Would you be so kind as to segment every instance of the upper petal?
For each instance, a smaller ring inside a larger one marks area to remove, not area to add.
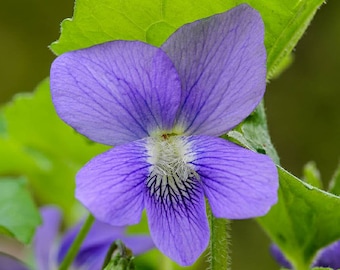
[[[178,115],[177,124],[182,127],[187,135],[200,134],[218,136],[233,128],[252,112],[262,98],[265,90],[266,78],[266,53],[264,45],[264,26],[259,13],[247,5],[241,5],[229,11],[183,26],[168,39],[162,48],[169,56],[175,65],[181,79],[183,93]]]
[[[153,131],[159,129],[172,129],[180,98],[180,84],[177,72],[168,56],[160,49],[138,41],[113,41],[88,48],[63,54],[54,61],[51,68],[51,87],[53,102],[60,117],[79,132],[93,140],[104,144],[115,145],[146,137]]]
[[[141,214],[144,207],[144,201],[143,194],[148,173],[149,167],[147,160],[146,140],[145,139],[117,146],[113,149],[106,152],[94,158],[79,171],[76,177],[76,197],[97,219],[115,226],[121,226],[138,223],[141,217]]]
[[[56,207],[50,206],[46,206],[41,208],[40,212],[42,216],[42,225],[37,229],[34,240],[34,248],[35,258],[38,270],[43,270],[50,269],[55,263],[53,255],[53,250],[54,242],[58,234],[61,221],[61,214],[60,210]]]
[[[184,266],[193,264],[206,248],[209,240],[209,229],[207,219],[203,190],[197,179],[182,179],[172,183],[171,180],[159,179],[163,176],[153,176],[149,181],[148,190],[145,195],[145,202],[151,236],[157,248],[166,255],[179,264]]]
[[[266,155],[256,153],[225,140],[219,138],[207,136],[193,136],[188,138],[192,145],[191,149],[195,154],[196,158],[192,163],[200,177],[206,197],[207,197],[213,213],[217,217],[233,219],[240,219],[261,216],[267,213],[272,205],[277,202],[278,180],[278,175],[276,167],[272,160]]]

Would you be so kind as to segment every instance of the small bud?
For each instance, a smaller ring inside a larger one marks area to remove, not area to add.
[[[107,255],[103,266],[102,269],[107,270],[133,270],[135,269],[133,261],[134,258],[132,253],[130,249],[129,249],[119,240],[118,240],[114,242],[113,243],[110,248]]]

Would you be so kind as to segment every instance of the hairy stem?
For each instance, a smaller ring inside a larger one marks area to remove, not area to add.
[[[210,270],[225,270],[229,269],[230,262],[229,251],[229,231],[230,233],[229,221],[225,219],[219,219],[214,217],[211,211],[210,207],[208,207],[208,214],[211,234],[209,246],[210,252],[209,254]]]
[[[80,248],[82,243],[87,235],[95,219],[94,218],[90,213],[83,225],[77,236],[71,246],[61,264],[59,268],[59,270],[65,270],[69,269],[69,268],[77,254]]]

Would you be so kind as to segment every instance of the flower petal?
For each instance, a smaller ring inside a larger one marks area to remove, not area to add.
[[[146,251],[154,247],[153,243],[150,236],[142,235],[135,235],[128,236],[124,234],[125,227],[112,226],[108,224],[96,220],[92,226],[81,247],[74,262],[74,265],[82,269],[101,269],[103,262],[110,247],[113,242],[119,239],[124,242],[125,245],[131,249],[134,255],[137,255]],[[74,240],[79,232],[83,222],[80,223],[68,230],[62,239],[61,242],[58,254],[58,263],[60,264]]]
[[[337,241],[321,249],[318,253],[315,260],[313,261],[312,266],[315,267],[327,268],[336,269],[340,269],[340,260],[339,256],[340,250],[340,241]],[[290,262],[289,262],[279,248],[274,244],[273,243],[270,247],[270,252],[271,254],[278,263],[280,265],[288,269],[293,269]]]
[[[167,130],[172,128],[181,93],[178,75],[171,61],[165,53],[160,49],[138,41],[113,41],[88,48],[63,54],[54,61],[51,68],[51,87],[53,102],[60,117],[79,132],[95,141],[110,145],[120,144],[148,136],[153,131],[159,129]]]
[[[61,221],[61,212],[57,207],[47,206],[42,208],[41,208],[40,212],[42,216],[42,225],[37,229],[36,234],[34,240],[34,252],[38,270],[42,270],[51,269],[52,265],[54,265],[53,250],[54,241],[55,241],[58,234],[59,228]]]
[[[83,249],[77,256],[73,264],[75,269],[88,270],[97,270],[102,269],[102,266],[104,262],[106,255],[110,247],[111,242],[110,244],[107,240],[107,242],[97,246],[93,246],[86,249]]]
[[[94,158],[79,171],[76,177],[76,196],[79,201],[82,202],[97,219],[115,226],[120,226],[134,224],[139,222],[144,205],[143,193],[145,188],[145,182],[147,178],[150,165],[146,161],[148,155],[145,146],[147,140],[139,140],[131,143],[120,145]]]
[[[209,230],[206,213],[204,197],[202,188],[199,182],[192,182],[185,192],[179,194],[169,185],[159,193],[149,190],[145,197],[146,208],[151,236],[157,248],[166,255],[179,264],[184,266],[193,264],[206,248],[209,240]]]
[[[276,166],[268,156],[253,152],[223,139],[207,136],[192,136],[187,139],[192,143],[191,149],[197,158],[191,163],[195,166],[197,172],[200,176],[203,186],[204,192],[210,204],[213,214],[217,217],[233,219],[240,219],[261,216],[267,213],[271,206],[277,202],[278,176]]]
[[[169,56],[175,65],[181,79],[183,93],[177,121],[178,125],[182,127],[187,135],[200,134],[218,136],[231,129],[238,124],[253,111],[263,97],[266,83],[266,53],[264,45],[264,26],[259,13],[247,5],[241,5],[229,11],[183,26],[168,39],[162,48]]]
[[[103,244],[107,249],[114,240],[122,238],[124,231],[124,227],[111,226],[102,222],[95,220],[95,221],[85,239],[82,244],[79,252],[76,259],[77,261],[79,256],[81,256],[82,252],[94,247],[99,249]],[[58,254],[58,263],[61,263],[68,250],[72,244],[74,240],[78,234],[84,222],[81,222],[76,225],[67,231],[63,237],[60,244]]]
[[[134,255],[138,255],[143,253],[155,247],[155,245],[152,239],[149,235],[129,235],[131,236],[126,236],[121,239],[126,246],[128,248],[132,251]]]
[[[134,236],[128,237],[128,240],[122,236],[119,238],[108,238],[102,242],[91,246],[89,244],[86,248],[82,247],[76,258],[74,262],[76,269],[89,270],[101,269],[108,251],[113,241],[120,239],[127,247],[131,249],[134,255],[138,255],[154,247],[152,240],[149,236]]]
[[[2,269],[7,270],[5,269],[12,270],[28,270],[30,269],[17,259],[7,254],[0,252],[0,269]]]
[[[291,264],[286,258],[279,248],[275,244],[271,244],[273,245],[270,245],[270,252],[273,257],[277,262],[279,265],[287,269],[292,269],[292,265]]]
[[[329,245],[321,250],[313,264],[314,267],[328,267],[334,269],[340,269],[340,255],[339,257],[340,251],[340,241],[337,241]]]

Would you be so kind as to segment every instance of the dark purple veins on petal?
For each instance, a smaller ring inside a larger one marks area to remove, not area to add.
[[[182,202],[184,206],[187,201],[195,200],[195,195],[198,181],[194,175],[190,175],[187,179],[181,179],[179,175],[175,173],[171,176],[158,175],[151,171],[147,179],[147,186],[149,194],[156,200],[160,203],[164,203],[170,206],[174,204]]]
[[[150,230],[151,235],[156,246],[166,255],[181,265],[190,265],[195,262],[207,246],[209,238],[209,229],[205,209],[205,203],[202,188],[199,182],[195,181],[189,182],[190,188],[186,189],[184,194],[181,189],[178,191],[169,186],[160,187],[156,186],[146,191],[145,197],[146,209],[148,217]]]
[[[162,49],[167,53],[174,63],[181,79],[183,93],[176,123],[185,128],[185,134],[189,135],[200,134],[218,136],[229,130],[238,124],[253,111],[262,98],[265,90],[266,80],[266,53],[264,45],[264,27],[260,15],[248,5],[241,5],[227,12],[185,25],[179,29],[162,45]]]
[[[116,145],[147,137],[156,129],[171,129],[173,125],[180,98],[180,84],[177,72],[168,56],[160,49],[138,41],[113,41],[88,48],[63,54],[54,61],[51,68],[51,89],[53,102],[60,117],[68,124],[84,135],[95,141],[110,145]]]

